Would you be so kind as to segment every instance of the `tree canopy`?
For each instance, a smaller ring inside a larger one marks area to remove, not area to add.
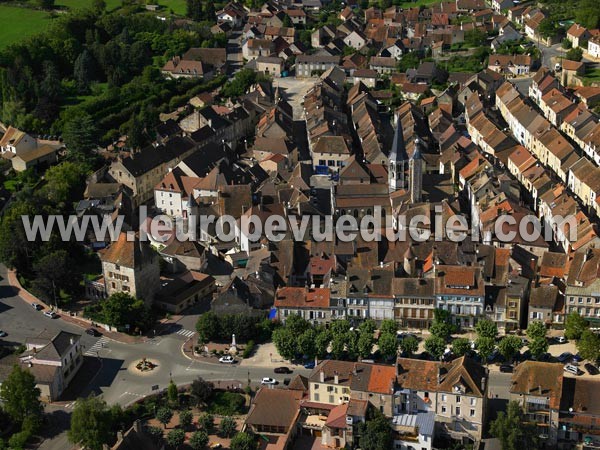
[[[110,444],[114,436],[111,416],[105,402],[99,398],[91,395],[90,397],[77,400],[74,407],[68,432],[68,438],[71,443],[80,445],[91,450],[102,450],[104,444]]]
[[[0,397],[3,409],[14,421],[20,424],[24,421],[26,417],[40,417],[42,413],[43,409],[40,399],[40,390],[36,386],[36,382],[34,376],[27,370],[15,365],[10,373],[0,386]]]

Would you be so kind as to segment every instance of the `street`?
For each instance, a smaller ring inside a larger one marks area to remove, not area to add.
[[[178,385],[187,385],[199,376],[209,380],[240,381],[245,387],[249,378],[253,387],[257,387],[263,377],[274,377],[281,385],[285,377],[292,377],[297,374],[308,375],[311,371],[300,366],[293,366],[294,373],[290,375],[274,375],[273,368],[278,364],[267,364],[253,365],[252,359],[232,364],[219,364],[213,357],[207,362],[192,360],[183,354],[182,347],[191,334],[196,316],[185,317],[180,324],[173,326],[167,333],[140,344],[125,344],[110,340],[105,337],[93,337],[85,334],[83,329],[59,319],[50,319],[34,309],[17,295],[12,287],[7,284],[6,268],[0,267],[0,328],[9,334],[1,341],[8,345],[18,345],[35,336],[45,329],[57,333],[62,330],[83,335],[81,341],[84,348],[85,365],[96,364],[100,368],[93,374],[80,374],[72,381],[86,386],[79,392],[79,396],[86,396],[92,393],[99,395],[110,405],[117,404],[125,406],[155,391],[153,387],[164,390],[171,379]],[[40,449],[57,450],[67,448],[66,429],[75,398],[45,407],[51,415],[50,423],[58,429],[49,430],[52,437],[41,444]],[[143,374],[134,367],[144,357],[158,365],[156,369]],[[78,376],[86,378],[78,381]]]

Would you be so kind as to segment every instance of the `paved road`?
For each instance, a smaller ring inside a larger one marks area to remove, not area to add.
[[[245,385],[250,378],[252,386],[258,386],[262,377],[273,377],[281,383],[286,376],[273,374],[273,367],[254,366],[247,361],[231,365],[191,360],[182,353],[182,345],[192,334],[195,315],[185,318],[165,334],[144,343],[136,344],[125,344],[109,340],[105,337],[99,338],[86,335],[82,329],[58,319],[53,320],[45,317],[41,312],[36,311],[23,301],[7,283],[5,267],[0,267],[0,328],[7,332],[8,336],[2,339],[3,343],[14,345],[25,342],[29,337],[34,337],[45,329],[56,333],[62,330],[82,334],[82,343],[86,360],[92,365],[97,357],[101,364],[99,369],[83,382],[88,386],[81,391],[81,396],[87,396],[92,392],[103,397],[108,404],[119,404],[125,406],[153,392],[152,387],[157,385],[161,390],[166,388],[171,379],[178,385],[189,384],[199,376],[209,380],[239,380]],[[68,447],[64,431],[68,425],[68,418],[73,406],[72,402],[61,405],[49,405],[46,410],[51,413],[51,422],[56,429],[53,438],[44,442],[40,448],[48,450],[62,450]],[[142,374],[133,367],[144,357],[157,364],[158,368],[147,374]],[[311,371],[301,367],[295,369],[294,374],[299,373],[306,375]]]

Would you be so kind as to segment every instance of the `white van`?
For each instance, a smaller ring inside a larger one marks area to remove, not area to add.
[[[579,369],[575,366],[571,364],[568,364],[564,366],[564,371],[568,373],[570,373],[577,376],[579,375]]]

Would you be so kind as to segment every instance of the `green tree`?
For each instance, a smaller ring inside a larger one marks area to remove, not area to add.
[[[70,154],[72,153],[86,155],[97,147],[97,139],[98,131],[96,127],[95,122],[90,115],[82,111],[75,114],[64,124],[62,136],[66,147]]]
[[[272,335],[272,339],[280,355],[285,359],[291,360],[295,358],[297,350],[297,336],[299,335],[294,335],[290,329],[286,327],[280,327],[274,331]]]
[[[469,339],[465,338],[457,338],[452,341],[452,350],[453,354],[459,357],[464,355],[468,353],[471,349],[471,343]]]
[[[107,324],[122,329],[126,329],[128,324],[130,330],[137,327],[145,329],[148,325],[148,311],[143,300],[135,298],[128,294],[119,292],[113,294],[107,299],[100,303],[101,307],[101,313],[103,321]]]
[[[291,331],[295,336],[299,336],[311,327],[309,322],[305,319],[298,315],[294,314],[289,316],[286,320],[285,324],[285,328]]]
[[[419,343],[416,337],[412,336],[408,336],[401,340],[399,344],[400,348],[403,353],[407,353],[409,357],[416,353],[418,349]]]
[[[362,329],[359,335],[357,346],[358,354],[362,359],[367,358],[371,355],[373,346],[374,344],[374,340],[373,333],[367,331],[363,332]]]
[[[220,423],[220,432],[222,436],[228,438],[234,435],[236,431],[237,426],[236,422],[232,417],[228,416],[223,417]]]
[[[166,407],[160,407],[156,412],[156,418],[163,426],[166,429],[167,424],[170,422],[173,416],[173,412],[170,408]]]
[[[572,42],[568,39],[564,38],[562,42],[562,45],[561,45],[563,49],[568,50],[572,48]]]
[[[498,350],[507,361],[509,361],[519,352],[522,347],[522,341],[518,336],[508,335],[503,337],[500,341],[498,345]]]
[[[62,209],[71,208],[71,204],[77,201],[82,197],[85,186],[85,179],[87,175],[86,167],[70,161],[65,161],[57,165],[50,167],[45,174],[45,183],[40,192],[43,197]]]
[[[190,390],[190,396],[194,399],[197,406],[201,406],[202,404],[206,404],[212,396],[213,392],[214,385],[212,383],[205,380],[201,377],[197,377],[192,383]]]
[[[538,31],[542,36],[546,38],[553,37],[557,34],[558,30],[557,23],[553,18],[547,17],[541,21],[538,27]]]
[[[395,331],[393,334],[389,332],[382,332],[379,337],[378,344],[381,353],[386,359],[391,358],[397,355],[398,343]]]
[[[565,337],[568,339],[580,339],[584,331],[588,328],[588,323],[576,310],[567,315],[565,322]]]
[[[581,48],[577,47],[578,48],[573,48],[567,51],[565,57],[566,59],[574,61],[581,61],[583,56],[583,51]]]
[[[490,338],[495,339],[498,333],[497,325],[492,321],[487,319],[483,319],[478,321],[475,328],[477,333],[478,337],[486,337]]]
[[[193,450],[204,450],[209,442],[209,438],[208,434],[204,431],[195,431],[191,436],[188,443]]]
[[[315,358],[316,352],[316,340],[317,332],[313,328],[309,328],[303,333],[299,336],[297,341],[298,351],[307,357],[311,359]]]
[[[284,27],[293,28],[293,24],[291,18],[286,14],[283,19],[282,22],[282,26]]]
[[[547,352],[548,348],[548,340],[544,337],[536,337],[530,340],[528,347],[535,359],[539,359]]]
[[[494,350],[495,346],[495,339],[488,337],[478,337],[476,340],[476,344],[478,352],[481,357],[483,362],[485,363],[487,362],[487,358],[491,355]]]
[[[107,405],[102,399],[93,396],[83,399],[78,399],[75,404],[71,417],[70,428],[68,431],[68,439],[72,443],[91,450],[101,450],[104,444],[110,444],[114,436],[113,429],[113,425]]]
[[[79,285],[77,272],[74,270],[75,262],[66,250],[57,250],[43,256],[33,263],[33,270],[36,276],[32,283],[32,290],[41,298],[52,304],[58,303],[60,291],[75,292]]]
[[[179,414],[179,423],[181,427],[185,430],[189,429],[191,427],[193,419],[193,414],[191,410],[181,410]]]
[[[185,433],[183,429],[172,429],[167,435],[166,440],[168,445],[172,448],[176,449],[183,445],[185,438]]]
[[[600,336],[587,328],[582,334],[576,345],[581,358],[596,362],[600,357]]]
[[[396,321],[391,319],[386,319],[384,320],[383,320],[380,326],[380,330],[381,334],[387,333],[389,334],[393,334],[395,335],[398,329],[398,325]]]
[[[207,343],[215,340],[218,338],[219,334],[220,325],[218,316],[213,312],[209,311],[199,316],[199,317],[196,323],[196,329],[199,335],[198,339],[200,343]]]
[[[377,328],[376,322],[375,321],[371,319],[367,319],[359,325],[359,332],[362,333],[369,334],[373,335]]]
[[[358,350],[358,346],[359,334],[354,331],[349,331],[345,334],[346,346],[346,350],[350,359],[354,360],[358,358],[359,354]]]
[[[167,390],[167,394],[169,401],[173,404],[177,404],[178,402],[178,391],[177,387],[174,382],[170,380]]]
[[[39,398],[40,394],[40,390],[36,386],[36,382],[34,376],[27,370],[15,365],[8,376],[0,386],[0,399],[2,402],[3,411],[7,413],[12,420],[20,424],[23,422],[26,417],[40,418],[43,410],[41,402]]]
[[[315,342],[316,346],[316,356],[320,358],[324,358],[328,351],[329,346],[331,341],[331,335],[330,331],[326,329],[322,329],[317,335]]]
[[[186,0],[186,16],[194,21],[199,22],[201,21],[203,17],[202,4],[202,0]]]
[[[232,439],[230,446],[230,450],[256,450],[256,444],[254,436],[248,433],[244,432],[237,433]]]
[[[330,330],[333,336],[338,335],[344,335],[348,332],[350,331],[351,326],[348,320],[344,319],[339,319],[331,322],[330,326]]]
[[[143,146],[146,141],[144,134],[145,126],[143,122],[139,116],[134,114],[130,119],[126,127],[125,131],[127,135],[127,144],[129,148],[135,150],[139,149]]]
[[[208,413],[204,413],[199,416],[198,420],[198,424],[202,430],[207,431],[205,432],[210,433],[213,431],[214,427],[214,416]]]
[[[502,450],[509,450],[532,449],[538,448],[537,437],[539,433],[536,432],[535,427],[525,420],[521,409],[517,401],[510,401],[506,412],[502,411],[498,412],[497,418],[490,423],[490,434],[500,440]]]
[[[90,88],[90,83],[97,77],[96,72],[96,68],[94,59],[91,53],[86,49],[84,49],[77,58],[74,63],[73,74],[76,84],[78,92],[82,94],[88,93]]]
[[[533,340],[537,338],[544,338],[545,340],[546,334],[546,327],[544,323],[540,321],[533,321],[528,324],[527,333],[529,340]]]
[[[437,360],[439,360],[443,354],[446,348],[446,343],[444,339],[437,336],[433,335],[425,340],[425,350]]]
[[[249,69],[242,69],[231,79],[223,86],[221,93],[224,97],[228,98],[233,98],[238,97],[244,95],[250,86],[256,82],[257,76],[253,70]]]
[[[55,4],[54,0],[36,0],[37,5],[43,9],[45,9],[49,10],[54,8],[54,4]]]
[[[361,450],[387,450],[393,447],[392,431],[389,420],[381,413],[377,413],[375,417],[365,423],[359,424],[359,437],[360,435],[359,442]]]
[[[331,353],[335,359],[342,359],[343,355],[346,348],[346,333],[340,334],[332,333],[333,337],[331,343]]]

